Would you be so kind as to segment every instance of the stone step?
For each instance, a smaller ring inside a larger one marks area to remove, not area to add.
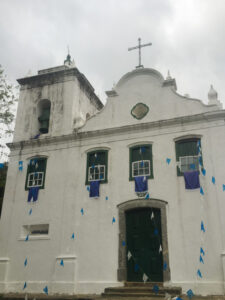
[[[138,288],[138,286],[143,287],[149,286],[152,287],[155,285],[160,286],[158,287],[163,286],[163,282],[144,282],[146,283],[142,282],[124,282],[124,286],[126,287],[130,286],[128,287],[133,287],[137,286]]]
[[[106,288],[104,292],[104,294],[119,293],[154,293],[153,289],[154,288],[150,286],[146,286],[140,287],[141,286],[137,286],[135,287],[120,287]],[[181,288],[175,287],[167,287],[159,286],[159,294],[163,294],[168,293],[172,295],[180,295],[182,291]]]
[[[132,297],[139,298],[147,298],[145,297],[152,298],[161,298],[165,299],[164,294],[162,293],[157,293],[157,294],[150,292],[152,293],[140,293],[142,292],[136,293],[125,293],[113,292],[109,294],[107,293],[102,293],[102,297],[110,299],[109,298],[117,297],[124,298],[134,298]]]

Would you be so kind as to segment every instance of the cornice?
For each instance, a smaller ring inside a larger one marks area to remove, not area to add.
[[[12,150],[24,149],[24,148],[32,146],[32,147],[39,146],[61,143],[68,141],[76,140],[78,141],[102,136],[118,134],[132,132],[132,133],[145,130],[180,125],[182,125],[199,122],[209,122],[222,120],[225,121],[225,109],[216,111],[199,114],[180,117],[150,122],[137,124],[128,125],[119,127],[109,128],[98,130],[79,132],[79,129],[73,133],[68,135],[64,135],[52,137],[48,137],[23,141],[12,143],[8,143],[7,146]]]

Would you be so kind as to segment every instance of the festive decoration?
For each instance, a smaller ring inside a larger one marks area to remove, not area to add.
[[[203,176],[207,175],[206,174],[206,171],[203,167],[201,170]]]
[[[190,165],[190,169],[195,170],[196,168],[195,164],[193,163],[191,164]]]
[[[202,275],[200,270],[198,268],[197,273],[197,274],[201,279],[202,277]]]
[[[184,172],[185,188],[188,189],[196,189],[200,187],[199,178],[199,176],[198,171],[193,171],[191,172]]]
[[[135,267],[134,268],[135,272],[138,272],[139,271],[139,267],[137,263],[135,263]]]
[[[129,250],[127,256],[127,257],[129,261],[132,256],[131,252]]]
[[[29,211],[29,215],[33,214],[32,213],[32,207]]]
[[[190,289],[186,292],[186,293],[189,299],[193,299],[192,298],[194,295],[193,291]]]
[[[165,261],[163,265],[163,270],[166,271],[167,269],[167,263]]]
[[[205,229],[203,221],[201,221],[201,231],[205,232]]]
[[[19,171],[22,171],[23,169],[23,161],[19,161]]]
[[[152,210],[151,219],[151,220],[154,219],[154,212]]]
[[[225,191],[225,184],[223,184],[223,191]]]
[[[212,183],[215,184],[215,178],[216,177],[212,176]]]
[[[25,281],[23,288],[23,290],[27,288],[27,283]]]
[[[3,168],[4,168],[4,163],[0,163],[0,169]]]
[[[148,192],[145,197],[146,200],[150,198],[150,196]]]
[[[143,278],[144,283],[147,282],[148,278],[148,276],[144,273],[142,278]]]
[[[122,241],[122,246],[125,246],[126,245],[125,241]]]
[[[157,294],[159,292],[159,288],[158,285],[154,285],[153,288],[154,293]]]
[[[90,191],[90,187],[88,186],[86,187],[87,191]]]
[[[71,238],[72,239],[74,240],[75,236],[73,232]]]
[[[105,200],[108,200],[108,196],[107,197],[106,195]]]
[[[200,252],[204,257],[205,253],[202,247],[200,247]]]
[[[200,194],[204,195],[204,192],[202,187],[200,187]]]
[[[90,184],[90,190],[89,197],[90,197],[94,198],[99,197],[99,189],[100,181],[91,181]]]
[[[202,262],[204,265],[204,261],[201,255],[200,254],[200,258],[199,259],[201,264]]]
[[[170,158],[166,158],[166,163],[169,165],[171,161],[171,159]]]
[[[24,262],[24,265],[26,268],[27,264],[27,257]]]
[[[29,203],[32,199],[33,197],[33,202],[37,201],[38,197],[39,189],[39,187],[32,187],[29,189],[28,196],[28,201]]]
[[[63,259],[61,259],[60,263],[61,264],[59,265],[64,267],[64,263]]]
[[[45,286],[43,290],[43,291],[47,296],[48,294],[48,286]]]
[[[160,243],[159,252],[159,253],[162,252],[162,247]]]
[[[154,230],[154,235],[158,235],[158,229],[156,227]]]
[[[115,217],[113,217],[112,222],[112,224],[116,222]]]
[[[82,207],[80,211],[82,215],[84,215],[84,211]]]
[[[200,166],[203,166],[203,163],[202,158],[203,157],[199,156],[199,162]]]
[[[25,241],[28,241],[29,239],[29,235],[27,235],[25,239]]]
[[[148,184],[147,180],[144,180],[144,177],[146,176],[136,176],[135,178],[134,176],[135,182],[135,192],[146,192],[148,189]]]

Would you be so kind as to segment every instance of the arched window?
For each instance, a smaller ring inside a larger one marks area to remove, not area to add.
[[[39,128],[39,132],[43,134],[45,134],[49,132],[49,123],[50,117],[51,103],[49,100],[45,99],[46,100],[41,100],[38,104],[38,114]]]

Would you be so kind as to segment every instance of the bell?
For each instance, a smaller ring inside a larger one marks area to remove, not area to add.
[[[40,126],[39,131],[44,134],[47,133],[48,133],[49,126],[50,110],[51,109],[48,108],[44,109],[40,117],[38,117],[38,121],[40,122]]]

